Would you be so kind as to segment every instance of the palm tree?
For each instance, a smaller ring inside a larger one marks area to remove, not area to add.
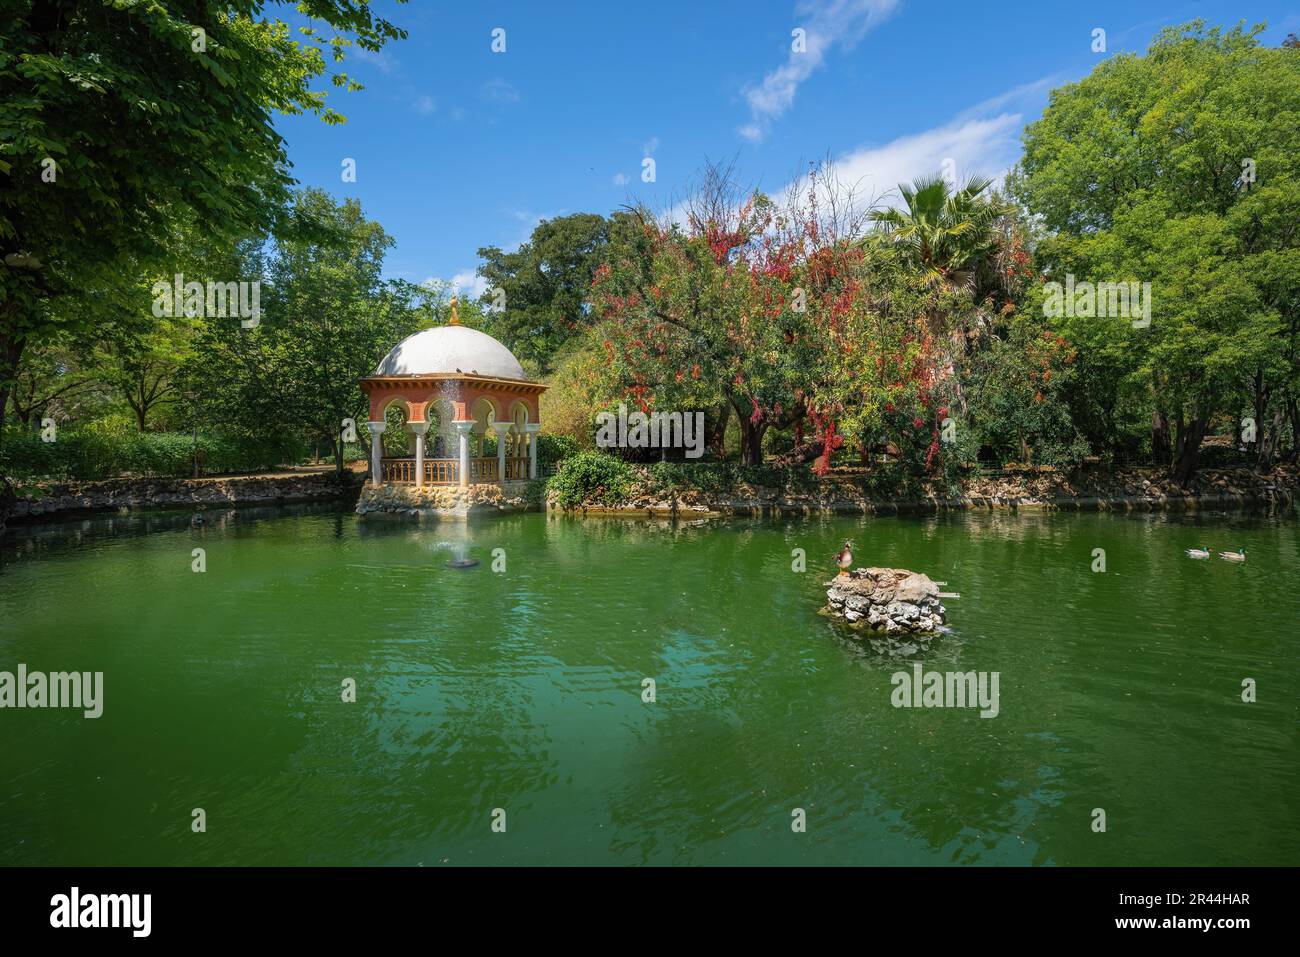
[[[987,177],[972,176],[959,189],[953,189],[942,176],[917,179],[911,185],[899,184],[904,207],[873,211],[871,219],[907,251],[928,284],[936,285],[942,282],[955,289],[972,288],[981,262],[994,253],[997,245],[997,223],[1006,211],[1005,204],[980,196],[993,182]]]
[[[941,175],[916,180],[910,185],[898,185],[905,207],[874,211],[870,218],[907,256],[928,286],[983,298],[981,276],[987,276],[997,257],[1001,238],[999,224],[1012,210],[1002,199],[981,196],[993,181],[987,177],[972,176],[959,188],[953,189]],[[963,416],[968,412],[966,397],[956,374],[957,357],[968,352],[970,342],[990,321],[977,300],[973,310],[960,310],[955,318],[948,309],[935,302],[924,310],[922,319],[937,339],[949,338],[951,349],[941,367],[942,378],[952,377],[953,392]]]

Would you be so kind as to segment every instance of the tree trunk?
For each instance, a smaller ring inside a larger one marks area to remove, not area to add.
[[[963,420],[968,418],[969,412],[967,397],[956,372],[955,362],[952,381],[957,402]]]
[[[741,431],[741,463],[747,465],[762,465],[762,440],[767,428],[765,423],[754,423],[749,415],[736,405],[737,400],[733,400],[733,407],[735,407]]]
[[[1168,466],[1170,462],[1171,450],[1169,423],[1168,418],[1163,411],[1156,409],[1152,415],[1151,438],[1152,465],[1159,467]]]
[[[1264,424],[1267,413],[1271,389],[1264,383],[1264,376],[1261,370],[1252,377],[1252,385],[1254,416],[1256,427],[1254,440],[1246,444],[1250,451],[1260,455],[1262,451]],[[1235,429],[1239,424],[1234,424]]]
[[[345,446],[341,434],[334,436],[331,443],[333,447],[335,463],[335,474],[337,478],[341,480],[344,470],[344,458]]]
[[[1186,487],[1198,468],[1201,444],[1209,419],[1195,416],[1185,425],[1181,411],[1176,418],[1176,457],[1173,464],[1172,476],[1181,487]]]
[[[797,445],[789,454],[775,457],[772,464],[784,467],[801,464],[815,460],[825,453],[825,440],[818,440]],[[866,456],[866,446],[861,446],[863,456]]]
[[[731,413],[731,406],[724,402],[715,409],[712,414],[712,422],[708,426],[708,433],[706,441],[706,446],[715,459],[722,460],[725,456],[725,437]],[[706,424],[709,420],[707,414]]]
[[[1289,460],[1292,464],[1300,463],[1300,404],[1294,396],[1287,395],[1286,404],[1292,427],[1292,447]]]
[[[0,334],[0,443],[2,439],[10,396],[14,387],[20,362],[26,341],[10,333]]]
[[[742,432],[741,453],[742,462],[746,465],[761,465],[763,460],[762,442],[767,426],[760,424],[753,424],[747,419],[743,419],[741,423]]]
[[[1258,453],[1256,463],[1256,470],[1261,474],[1266,474],[1272,471],[1274,455],[1281,442],[1282,428],[1285,422],[1285,411],[1280,402],[1267,428],[1263,430],[1262,419],[1259,427],[1264,431],[1258,442]]]

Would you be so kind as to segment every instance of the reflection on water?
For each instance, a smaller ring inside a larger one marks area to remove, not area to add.
[[[325,506],[205,513],[201,527],[182,514],[115,516],[28,530],[0,546],[0,666],[105,671],[106,713],[97,722],[54,711],[8,711],[0,768],[0,863],[807,863],[1292,864],[1300,848],[1296,627],[1300,543],[1292,516],[980,513],[908,518],[677,522],[514,514],[476,523],[367,523]],[[880,653],[817,613],[845,537],[861,564],[912,567],[948,583],[950,633],[908,657]],[[998,671],[1002,711],[992,720],[963,709],[892,709],[890,676],[917,661],[936,671]],[[1187,560],[1182,549],[1208,543],[1214,550],[1247,548],[1245,565]],[[209,832],[189,834],[190,809],[208,811]],[[489,832],[495,807],[509,812],[507,835]],[[1091,833],[1091,810],[1106,808],[1109,833]],[[1259,702],[1241,702],[1242,678],[1258,682]],[[790,832],[792,809],[807,811],[808,833]],[[192,548],[206,549],[207,572],[190,571]],[[345,678],[357,682],[356,704],[340,700]],[[452,557],[481,562],[462,572],[444,567]],[[796,548],[807,553],[808,572],[791,571]],[[1106,552],[1106,573],[1091,572],[1095,549]],[[655,702],[642,701],[644,678],[655,679]]]

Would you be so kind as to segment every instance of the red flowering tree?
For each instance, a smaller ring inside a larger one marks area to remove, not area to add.
[[[793,451],[782,459],[787,463],[813,461],[816,472],[825,473],[835,451],[846,444],[863,452],[883,444],[903,453],[915,472],[937,470],[943,457],[939,431],[958,388],[953,345],[973,313],[997,307],[987,287],[934,282],[912,262],[909,251],[869,226],[863,206],[826,171],[814,170],[780,205],[762,194],[736,189],[727,169],[706,172],[703,189],[685,206],[684,222],[661,222],[640,210],[641,235],[597,270],[589,297],[602,364],[592,370],[593,397],[600,403],[628,401],[644,412],[724,405],[734,410],[741,424],[742,461],[761,463],[763,436],[771,428],[793,430]]]
[[[741,426],[742,461],[751,464],[761,463],[763,434],[771,427],[788,427],[806,418],[822,358],[812,327],[811,297],[799,285],[804,268],[803,251],[789,236],[773,201],[757,192],[743,195],[724,172],[713,168],[706,176],[704,188],[688,206],[685,224],[660,222],[641,210],[642,234],[622,255],[601,266],[594,277],[590,299],[605,364],[593,385],[599,399],[629,402],[642,411],[671,411],[724,405],[735,411]]]

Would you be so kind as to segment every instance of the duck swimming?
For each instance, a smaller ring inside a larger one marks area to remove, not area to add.
[[[1185,552],[1190,558],[1205,560],[1211,558],[1211,553],[1207,546],[1200,549],[1186,549]]]
[[[1235,562],[1243,562],[1247,559],[1244,550],[1240,548],[1235,552],[1220,552],[1219,557],[1224,560]]]
[[[843,549],[836,557],[836,562],[839,568],[839,575],[847,575],[851,566],[853,561],[853,557],[851,553],[851,541],[845,541]]]

